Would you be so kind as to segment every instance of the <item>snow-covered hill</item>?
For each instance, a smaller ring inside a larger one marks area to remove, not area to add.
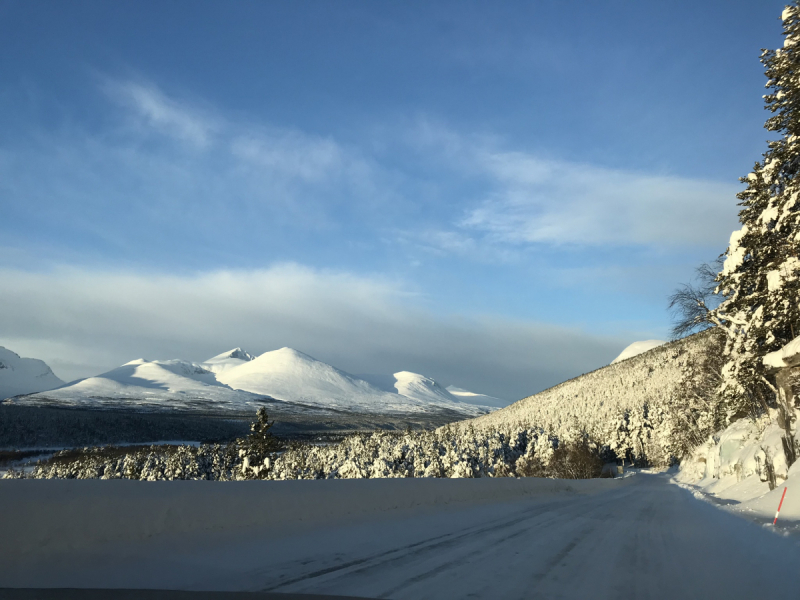
[[[583,429],[594,439],[622,455],[631,455],[655,464],[667,464],[674,449],[672,431],[684,425],[676,422],[670,409],[675,400],[675,390],[682,377],[682,370],[687,360],[701,353],[707,345],[707,331],[680,340],[660,345],[620,362],[615,363],[565,382],[496,411],[469,421],[475,428],[508,430],[525,429],[542,429],[550,432],[560,439],[574,439]]]
[[[283,407],[294,412],[308,409],[373,414],[425,414],[446,411],[465,417],[475,416],[490,411],[489,407],[460,402],[434,381],[421,375],[408,374],[407,394],[387,392],[343,371],[290,348],[268,352],[256,357],[237,347],[198,364],[179,360],[152,361],[137,359],[100,375],[75,382],[62,388],[17,399],[16,403],[109,408],[115,407],[155,409],[186,409],[251,411],[266,401],[279,401]],[[412,380],[419,382],[425,381],[425,385],[411,385]]]
[[[64,382],[55,375],[47,364],[40,360],[29,358],[23,358],[12,351],[0,346],[0,400],[23,394],[27,394],[49,390],[64,385]]]
[[[646,340],[634,342],[625,348],[610,364],[614,364],[633,357],[666,343],[661,340]]]

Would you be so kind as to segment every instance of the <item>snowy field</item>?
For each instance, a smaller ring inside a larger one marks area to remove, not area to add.
[[[5,520],[0,545],[0,586],[115,587],[210,590],[260,590],[396,598],[758,598],[766,594],[793,598],[800,587],[800,547],[794,537],[782,537],[757,524],[722,511],[669,481],[669,475],[639,474],[624,479],[569,481],[544,479],[374,480],[216,483],[210,482],[51,481],[0,481],[0,511],[15,518]]]

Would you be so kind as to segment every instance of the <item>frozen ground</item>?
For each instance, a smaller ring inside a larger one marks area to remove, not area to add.
[[[670,483],[668,475],[640,474],[620,480],[563,481],[534,479],[297,481],[225,483],[199,482],[148,483],[124,481],[0,481],[0,514],[7,515],[0,540],[0,586],[139,587],[208,590],[262,590],[395,598],[722,598],[795,597],[800,586],[800,547],[794,537],[784,537],[694,498],[691,492]]]

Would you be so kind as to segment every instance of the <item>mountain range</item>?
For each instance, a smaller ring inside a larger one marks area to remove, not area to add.
[[[406,371],[395,373],[395,392],[389,392],[294,349],[284,348],[255,356],[238,347],[200,363],[178,360],[134,360],[102,374],[65,384],[41,361],[22,359],[12,352],[17,361],[32,361],[39,366],[30,373],[48,372],[50,377],[26,389],[18,379],[16,387],[0,387],[0,397],[17,396],[10,401],[15,404],[81,407],[86,408],[132,408],[150,410],[193,410],[250,412],[267,403],[280,402],[284,409],[300,411],[304,408],[356,413],[421,414],[450,410],[466,417],[487,413],[497,407],[497,399],[460,390],[453,394],[428,377]],[[483,398],[490,402],[481,404]]]

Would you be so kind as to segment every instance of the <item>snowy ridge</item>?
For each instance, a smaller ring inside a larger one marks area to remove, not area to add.
[[[567,381],[491,413],[466,422],[477,428],[488,429],[513,430],[523,428],[540,428],[551,433],[560,439],[573,439],[583,429],[597,441],[624,455],[630,448],[638,457],[645,457],[654,464],[668,463],[671,448],[670,433],[675,424],[671,422],[668,411],[675,387],[681,379],[683,366],[688,358],[705,347],[705,333],[701,333],[653,348],[619,363],[615,363]]]
[[[65,383],[55,375],[47,364],[40,360],[29,358],[23,358],[12,351],[0,346],[0,400],[23,394],[29,394],[53,389],[61,386]]]

